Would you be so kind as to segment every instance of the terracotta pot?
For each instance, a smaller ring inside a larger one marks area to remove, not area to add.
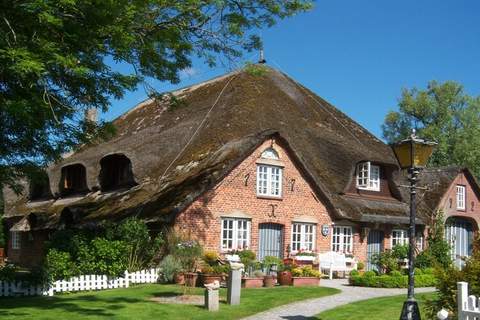
[[[0,247],[0,258],[3,258],[4,256],[4,248],[2,247]]]
[[[185,285],[189,287],[196,287],[198,279],[198,274],[196,273],[185,273]]]
[[[185,275],[182,273],[177,273],[179,274],[175,274],[174,278],[174,282],[179,285],[183,285],[185,282]]]
[[[320,278],[314,277],[293,277],[293,286],[320,286]]]
[[[279,284],[283,286],[288,286],[292,285],[292,275],[290,271],[281,271],[283,272],[279,272],[278,275],[277,274]]]
[[[213,283],[214,281],[218,281],[221,282],[222,280],[222,275],[212,274],[201,274],[202,282],[203,285]]]
[[[274,287],[275,285],[275,277],[271,275],[265,275],[263,279],[263,283],[265,287]]]
[[[264,279],[262,278],[242,278],[242,287],[245,288],[260,288],[262,287],[264,283]]]

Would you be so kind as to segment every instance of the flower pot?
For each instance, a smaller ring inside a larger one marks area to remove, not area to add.
[[[186,284],[185,283],[185,277],[184,273],[176,273],[174,276],[174,280],[175,284],[182,285]]]
[[[242,287],[245,288],[260,288],[262,287],[264,283],[264,279],[262,278],[250,278],[244,277],[246,278],[242,278]]]
[[[196,287],[198,279],[198,274],[196,273],[185,273],[185,285],[189,287]]]
[[[0,258],[3,258],[5,256],[4,253],[4,248],[2,247],[0,247]]]
[[[203,285],[213,283],[214,281],[218,281],[220,283],[222,280],[222,275],[214,274],[201,274],[202,283]]]
[[[292,285],[292,275],[290,271],[281,271],[283,272],[279,272],[278,275],[277,274],[279,284],[283,286],[288,286]]]
[[[275,277],[272,275],[265,275],[263,279],[263,283],[265,287],[274,287],[275,285]]]
[[[320,278],[316,277],[293,277],[293,286],[320,286]]]

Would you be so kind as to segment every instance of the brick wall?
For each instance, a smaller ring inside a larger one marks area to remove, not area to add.
[[[20,232],[20,249],[12,249],[11,237],[9,237],[7,250],[8,261],[23,267],[31,267],[35,266],[40,265],[43,259],[44,255],[44,244],[48,239],[48,231],[35,231],[33,232]]]
[[[326,208],[316,197],[305,177],[288,156],[287,151],[277,140],[267,140],[233,170],[216,186],[195,201],[178,216],[176,222],[176,228],[190,234],[202,242],[206,249],[221,251],[221,216],[240,215],[251,218],[251,238],[250,247],[254,252],[258,250],[259,241],[258,236],[259,224],[267,222],[282,224],[284,230],[284,256],[286,256],[287,245],[291,243],[291,229],[292,221],[299,217],[310,218],[317,221],[316,236],[316,250],[323,252],[331,250],[332,219]],[[284,166],[282,195],[281,199],[258,198],[256,190],[256,162],[260,157],[262,152],[273,144],[274,149],[278,152],[281,161]],[[329,227],[329,236],[323,236],[321,230],[326,223]]]
[[[480,201],[479,196],[475,193],[469,180],[464,173],[460,173],[454,180],[448,190],[443,197],[438,208],[443,209],[446,218],[454,216],[466,218],[473,222],[475,228],[477,231],[480,224]],[[465,210],[461,210],[457,209],[456,196],[456,185],[461,185],[466,187],[465,194]]]

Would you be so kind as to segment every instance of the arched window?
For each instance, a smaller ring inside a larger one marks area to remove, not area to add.
[[[61,173],[62,173],[61,178],[59,189],[62,196],[67,196],[77,194],[85,193],[88,189],[86,181],[86,171],[85,167],[81,164],[74,164],[63,167]]]
[[[266,159],[279,160],[279,156],[277,152],[273,148],[269,147],[271,148],[268,148],[262,152],[261,157],[262,158]]]
[[[133,186],[136,184],[134,180],[131,161],[123,154],[114,154],[103,157],[100,162],[101,168],[99,178],[101,189],[102,191],[106,191],[113,190],[121,188],[128,188]]]
[[[29,185],[29,200],[32,201],[39,200],[43,200],[51,198],[51,194],[49,181],[49,177],[45,171],[40,171],[30,178]]]

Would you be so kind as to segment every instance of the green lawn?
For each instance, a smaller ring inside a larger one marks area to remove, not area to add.
[[[345,320],[384,320],[399,319],[402,307],[406,298],[405,294],[404,295],[396,296],[372,299],[357,302],[353,303],[326,311],[316,316],[316,319],[321,320],[336,320],[340,319]],[[434,297],[434,293],[416,294],[417,300],[422,313],[422,318],[425,318],[422,308],[425,301]]]
[[[119,289],[60,295],[50,297],[0,298],[0,319],[64,319],[69,320],[80,319],[212,319],[213,314],[199,306],[170,304],[160,304],[147,300],[152,297],[176,294],[181,293],[181,288],[174,285],[149,285],[137,285],[127,289]],[[250,315],[281,305],[305,299],[330,295],[340,292],[336,289],[317,287],[278,287],[275,288],[243,289],[241,302],[240,306],[231,306],[221,303],[219,312],[215,313],[215,319],[235,319]],[[195,294],[202,294],[204,290],[200,288],[194,289]],[[226,290],[221,289],[221,297],[226,297]]]

